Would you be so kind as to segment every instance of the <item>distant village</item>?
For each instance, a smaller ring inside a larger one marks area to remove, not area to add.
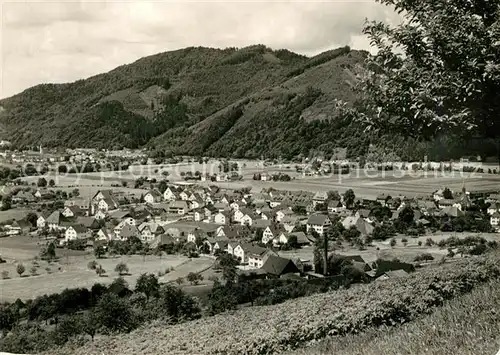
[[[381,195],[374,200],[360,199],[350,190],[341,195],[335,191],[328,192],[290,191],[270,189],[254,193],[248,189],[234,190],[213,186],[205,187],[186,182],[172,183],[162,181],[150,183],[150,188],[139,195],[110,189],[97,191],[91,196],[80,196],[78,189],[68,193],[45,187],[24,187],[11,196],[12,208],[27,208],[32,210],[23,218],[4,223],[1,227],[3,236],[30,234],[48,242],[54,242],[57,246],[84,250],[101,248],[111,253],[117,252],[119,243],[133,240],[143,244],[147,250],[161,250],[168,253],[181,252],[191,255],[217,255],[224,251],[239,259],[241,271],[262,269],[268,259],[276,261],[277,251],[317,245],[321,238],[343,232],[343,237],[361,250],[375,240],[385,240],[399,233],[415,237],[436,231],[477,232],[500,232],[500,193],[472,194],[465,190],[455,192],[445,188],[430,195],[417,198]],[[294,266],[298,263],[313,263],[313,260],[294,260]]]

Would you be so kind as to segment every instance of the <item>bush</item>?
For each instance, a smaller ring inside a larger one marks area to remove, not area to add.
[[[429,253],[423,253],[421,254],[416,256],[414,259],[415,262],[426,261],[430,261],[434,260],[434,257]]]
[[[98,265],[98,263],[94,260],[92,261],[90,261],[87,265],[88,269],[91,270],[96,270],[96,269]]]
[[[115,272],[119,272],[118,273],[120,276],[128,273],[129,272],[129,268],[128,267],[124,262],[121,262],[117,264],[115,268]]]

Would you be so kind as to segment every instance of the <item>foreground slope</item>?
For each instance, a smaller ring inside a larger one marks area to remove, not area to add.
[[[312,346],[291,352],[285,355],[328,355],[332,354],[353,355],[441,355],[445,354],[464,355],[475,355],[480,354],[493,355],[500,351],[500,283],[496,281],[480,287],[468,294],[450,301],[444,306],[433,313],[406,325],[396,328],[383,330],[375,329],[360,334],[343,337],[333,337]]]
[[[445,266],[428,268],[401,279],[394,279],[367,285],[359,285],[349,289],[292,300],[279,305],[248,308],[229,313],[171,326],[158,322],[143,327],[129,334],[100,338],[82,347],[67,346],[58,350],[52,350],[51,354],[139,354],[272,354],[298,347],[310,341],[336,335],[345,335],[360,332],[374,326],[395,325],[413,320],[423,314],[432,312],[436,306],[442,305],[445,300],[454,298],[488,281],[498,281],[500,276],[500,259],[498,255],[461,260]]]

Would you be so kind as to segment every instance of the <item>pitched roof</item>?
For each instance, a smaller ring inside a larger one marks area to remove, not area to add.
[[[76,233],[85,233],[87,232],[87,228],[84,226],[80,224],[73,224],[69,226],[74,229]]]
[[[47,223],[52,224],[59,224],[60,222],[60,212],[61,211],[57,210],[53,212],[45,219]]]
[[[321,214],[314,214],[310,216],[309,217],[307,223],[313,225],[324,225],[329,218],[327,215]]]
[[[128,238],[133,236],[137,236],[139,233],[139,232],[136,226],[133,226],[127,223],[126,224],[125,223],[120,231],[120,236],[123,238]]]
[[[292,260],[273,255],[269,255],[264,263],[262,267],[268,274],[279,276],[288,273],[299,273],[300,271]]]

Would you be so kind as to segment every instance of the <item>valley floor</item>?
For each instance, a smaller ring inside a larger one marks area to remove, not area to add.
[[[500,353],[500,282],[495,282],[477,288],[470,293],[450,301],[444,306],[433,313],[406,325],[386,330],[376,329],[356,335],[326,339],[309,347],[290,352],[285,355],[328,355],[332,354],[353,355],[469,355],[494,355]]]

